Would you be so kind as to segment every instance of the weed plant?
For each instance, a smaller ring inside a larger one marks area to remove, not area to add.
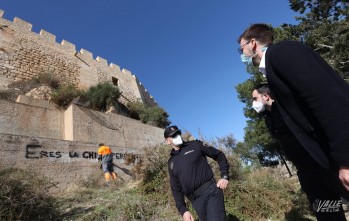
[[[84,91],[78,89],[75,85],[70,83],[60,85],[56,90],[53,91],[51,100],[59,106],[65,108],[70,104],[73,99],[80,96],[84,94]]]
[[[54,220],[58,213],[55,206],[55,199],[48,193],[53,184],[46,179],[37,177],[39,176],[32,172],[9,168],[0,171],[0,220],[6,221],[19,220]]]
[[[39,85],[45,85],[50,87],[53,89],[58,89],[60,85],[61,85],[64,80],[60,78],[59,77],[49,73],[45,72],[39,74],[38,75],[33,77],[31,80]]]

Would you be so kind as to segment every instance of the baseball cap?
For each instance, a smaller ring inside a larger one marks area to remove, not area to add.
[[[181,132],[178,128],[177,126],[173,125],[168,127],[167,127],[164,132],[164,136],[165,138],[172,137],[176,134],[179,134],[177,133],[181,134]]]

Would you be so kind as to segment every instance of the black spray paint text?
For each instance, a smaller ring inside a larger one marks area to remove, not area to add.
[[[60,151],[47,151],[41,150],[39,149],[43,146],[34,144],[30,144],[26,146],[26,155],[25,155],[27,159],[51,158],[61,158],[64,153]],[[82,152],[69,151],[68,154],[70,158],[80,158],[93,159],[97,159],[97,152],[91,151],[85,151],[81,153]],[[115,159],[124,159],[127,154],[121,153],[113,153],[115,157]]]

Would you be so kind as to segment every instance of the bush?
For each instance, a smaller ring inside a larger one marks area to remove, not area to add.
[[[167,192],[169,188],[169,179],[167,167],[167,163],[169,156],[170,148],[167,146],[157,146],[159,147],[145,148],[144,150],[145,152],[143,156],[142,169],[138,172],[143,175],[142,184],[142,188],[144,193],[150,193],[155,191],[159,193],[164,191]]]
[[[170,124],[171,123],[167,120],[169,116],[165,110],[157,106],[152,107],[148,107],[139,102],[132,102],[127,105],[129,109],[130,113],[130,117],[139,120],[143,123],[159,127],[164,128]]]
[[[225,203],[227,212],[230,216],[238,218],[240,220],[284,220],[286,217],[290,219],[297,217],[295,220],[305,220],[304,216],[310,216],[310,212],[308,209],[308,202],[304,199],[304,194],[300,192],[300,188],[297,184],[297,179],[284,178],[277,174],[275,169],[269,168],[259,168],[247,174],[248,175],[244,179],[236,181],[232,180],[229,187],[225,192]]]
[[[161,108],[157,106],[153,107],[148,107],[144,113],[140,115],[141,121],[144,123],[148,124],[162,128],[166,128],[164,127],[169,126],[170,122],[168,120],[169,115]]]
[[[37,87],[44,85],[48,86],[53,89],[58,89],[59,87],[62,83],[62,79],[59,78],[49,73],[40,73],[39,75],[35,76],[30,79],[25,80],[21,80],[10,83],[8,86],[9,89],[15,88],[20,91],[19,92],[19,93],[24,94]]]
[[[224,191],[227,216],[227,220],[286,220],[311,220],[312,218],[307,201],[304,194],[300,191],[300,187],[296,177],[290,178],[283,177],[277,169],[260,167],[251,171],[248,167],[244,167],[241,160],[235,155],[225,154],[230,165],[230,175],[231,179],[228,188]],[[145,196],[150,195],[153,202],[151,205],[156,206],[160,206],[163,202],[175,214],[179,214],[176,209],[172,194],[170,189],[167,162],[169,157],[170,147],[166,145],[152,148],[146,148],[144,152],[142,166],[139,173],[143,175],[143,179],[140,188]],[[209,159],[210,165],[212,166],[217,181],[220,176],[219,168],[217,162]],[[195,217],[195,212],[191,206],[191,203],[187,203],[189,209]]]
[[[91,102],[91,104],[92,108],[103,111],[106,111],[108,105],[112,105],[114,106],[116,105],[121,94],[121,93],[118,87],[111,84],[107,82],[103,82],[105,83],[100,83],[95,86],[93,86],[87,91],[86,96]]]
[[[146,107],[140,102],[131,102],[127,104],[127,107],[129,111],[130,117],[137,120],[140,120],[140,114],[146,111]]]
[[[59,88],[53,91],[51,101],[52,101],[61,107],[62,107],[66,108],[71,102],[73,99],[84,94],[84,92],[76,88],[77,87],[73,84],[67,83],[69,84],[64,84],[60,86],[59,87]]]
[[[0,220],[52,220],[52,218],[56,216],[57,212],[55,209],[55,200],[48,194],[48,190],[53,186],[48,180],[37,177],[39,176],[31,172],[24,171],[17,169],[5,169],[0,172]]]
[[[13,101],[15,98],[13,96],[13,92],[6,90],[1,90],[0,93],[0,99],[3,100]]]
[[[61,84],[62,80],[59,78],[49,73],[41,73],[37,76],[33,77],[30,79],[16,81],[9,84],[7,89],[3,90],[0,90],[0,99],[12,101],[15,101],[18,96],[18,95],[25,94],[32,90],[32,89],[37,88],[44,85],[49,87],[53,89],[58,89]]]
[[[44,72],[44,73],[37,74],[39,75],[32,78],[32,80],[38,84],[43,84],[48,86],[52,88],[53,89],[58,89],[61,84],[61,83],[63,80],[56,76],[52,74]]]

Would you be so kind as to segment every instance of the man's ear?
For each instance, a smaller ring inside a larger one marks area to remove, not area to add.
[[[252,51],[256,51],[257,49],[257,42],[255,38],[252,38],[250,41],[250,45],[252,43],[251,51],[252,49]]]
[[[264,94],[265,98],[265,101],[269,101],[271,98],[268,94]]]

